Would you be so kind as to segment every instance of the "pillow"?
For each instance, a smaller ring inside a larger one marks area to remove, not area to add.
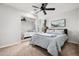
[[[58,35],[64,34],[64,30],[59,30],[55,29],[55,31],[46,32],[49,34],[53,34]]]
[[[58,29],[60,30],[55,30],[56,33],[59,33],[64,34],[64,30],[62,30]]]
[[[47,32],[46,33],[51,34],[56,31],[54,30],[47,29]]]
[[[63,35],[62,34],[61,32],[54,32],[52,33],[47,33],[50,34],[59,35]]]

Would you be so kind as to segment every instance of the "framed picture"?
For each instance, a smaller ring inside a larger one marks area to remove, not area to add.
[[[60,19],[58,20],[54,20],[51,22],[51,26],[54,27],[66,27],[66,19]]]

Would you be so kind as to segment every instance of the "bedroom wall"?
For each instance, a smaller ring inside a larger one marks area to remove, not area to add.
[[[52,20],[56,20],[65,18],[66,20],[66,27],[68,30],[69,42],[71,42],[79,44],[79,8],[76,8],[76,9],[69,11],[59,14],[53,15],[53,16]],[[50,26],[50,23],[49,24]]]
[[[20,23],[21,25],[21,20],[20,19],[22,18],[20,18],[22,14],[21,12],[20,12],[16,9],[11,7],[4,4],[0,4],[0,47],[10,44],[14,43],[19,41],[21,36],[20,35],[21,30],[20,32],[21,28],[19,27],[21,26]]]

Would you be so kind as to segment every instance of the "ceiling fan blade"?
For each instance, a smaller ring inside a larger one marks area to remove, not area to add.
[[[47,14],[45,10],[43,10],[45,16]]]
[[[40,8],[39,7],[32,5],[32,7],[36,8]]]
[[[40,10],[36,12],[36,14],[42,11],[43,10]]]
[[[45,8],[45,10],[55,10],[55,8]]]

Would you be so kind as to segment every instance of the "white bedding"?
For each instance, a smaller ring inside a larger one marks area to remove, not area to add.
[[[37,45],[43,48],[47,49],[48,52],[52,55],[57,56],[59,51],[60,53],[61,51],[61,45],[62,47],[64,43],[67,39],[67,38],[66,34],[62,34],[58,35],[54,34],[50,34],[44,33],[45,34],[41,33],[43,34],[36,34],[32,36],[31,44]]]
[[[64,43],[67,39],[67,37],[64,33],[63,35],[59,35],[49,42],[51,43],[49,44],[47,49],[50,54],[57,56],[59,51],[60,52],[61,52],[61,48],[64,44]]]

